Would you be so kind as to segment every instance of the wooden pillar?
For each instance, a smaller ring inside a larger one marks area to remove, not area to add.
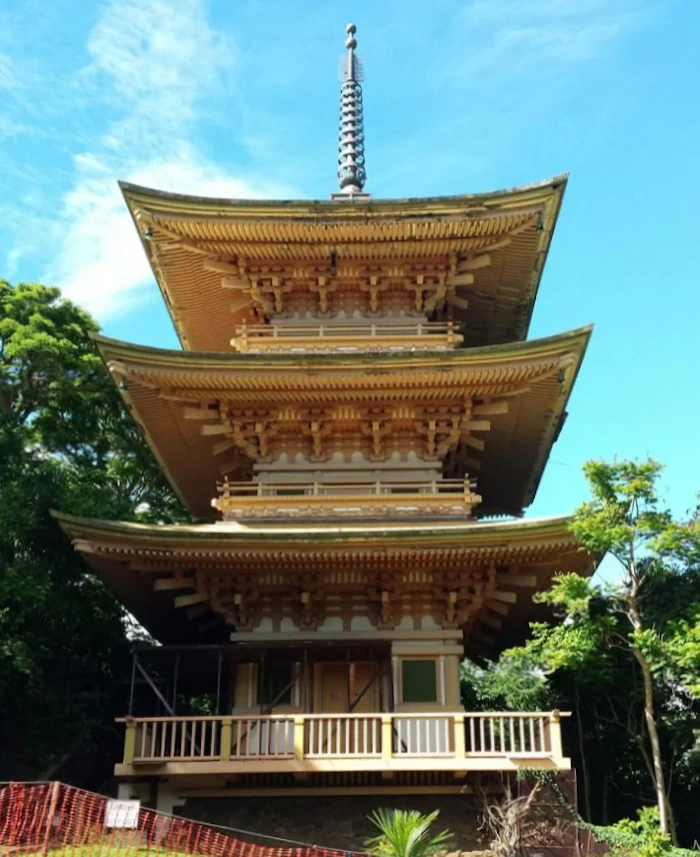
[[[231,718],[223,718],[221,722],[221,732],[220,755],[220,759],[227,762],[230,758],[232,753],[232,726],[233,722]]]
[[[294,717],[294,756],[296,760],[304,760],[305,738],[305,731],[304,726],[305,720],[303,716],[299,715]]]
[[[466,754],[465,727],[465,718],[464,714],[455,714],[453,719],[454,741],[454,749],[455,757],[460,758],[464,758]]]
[[[135,755],[136,731],[136,722],[131,718],[127,718],[126,723],[123,761],[126,765],[132,763]]]
[[[561,731],[561,723],[559,710],[553,710],[550,716],[550,723],[549,727],[550,735],[550,744],[553,760],[557,765],[563,758],[563,747]]]
[[[389,761],[393,755],[393,722],[391,714],[383,714],[381,721],[381,740],[382,758]]]

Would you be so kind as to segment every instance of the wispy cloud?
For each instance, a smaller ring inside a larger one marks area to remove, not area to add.
[[[165,190],[225,197],[260,197],[291,194],[289,188],[271,184],[244,172],[232,174],[212,163],[196,144],[196,128],[208,109],[223,95],[222,76],[235,60],[235,46],[208,25],[203,0],[180,0],[176,4],[159,0],[110,0],[91,32],[86,46],[92,61],[80,71],[77,83],[83,97],[101,99],[111,116],[89,150],[74,156],[74,184],[65,196],[55,232],[60,243],[46,277],[63,288],[66,295],[92,312],[102,321],[129,311],[147,295],[152,275],[116,184],[117,178]]]
[[[646,24],[649,13],[649,3],[645,7],[637,0],[511,0],[479,0],[465,5],[458,15],[457,30],[469,48],[463,54],[462,68],[463,79],[477,84],[485,72],[499,79],[516,77],[539,70],[546,74],[559,74],[562,65],[577,64],[590,61],[625,34]]]

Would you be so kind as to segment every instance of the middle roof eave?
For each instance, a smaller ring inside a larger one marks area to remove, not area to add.
[[[534,494],[592,330],[588,327],[540,340],[434,354],[266,356],[172,351],[132,345],[96,336],[97,345],[136,421],[143,427],[147,440],[177,493],[196,517],[212,518],[211,503],[217,480],[222,477],[221,458],[213,455],[214,438],[202,435],[200,422],[184,418],[184,407],[214,404],[224,401],[246,407],[272,407],[293,402],[320,405],[342,399],[350,403],[393,401],[446,401],[512,395],[516,386],[523,391],[506,415],[494,416],[479,470],[479,492],[489,513],[519,514]],[[242,454],[230,469],[233,478],[246,467]]]

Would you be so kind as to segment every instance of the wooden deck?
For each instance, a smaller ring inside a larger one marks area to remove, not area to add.
[[[126,725],[123,763],[115,767],[117,776],[140,774],[181,774],[302,773],[356,771],[452,771],[457,772],[515,770],[519,768],[570,769],[570,760],[564,757],[561,738],[560,711],[508,713],[494,712],[464,713],[290,714],[257,716],[120,718]]]

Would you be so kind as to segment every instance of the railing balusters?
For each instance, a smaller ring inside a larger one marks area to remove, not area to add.
[[[494,758],[494,769],[498,769],[497,757],[519,756],[548,757],[557,761],[562,758],[561,739],[551,734],[554,728],[560,729],[559,720],[541,712],[505,713],[490,712],[478,713],[473,712],[457,716],[453,713],[391,714],[391,755],[403,757],[461,756],[463,751],[470,755]],[[132,722],[133,760],[139,763],[175,760],[219,759],[222,751],[223,724],[230,721],[230,758],[247,759],[292,757],[295,751],[295,725],[300,715],[234,716],[223,718],[209,717],[172,718],[166,717],[134,718]],[[301,715],[304,735],[302,757],[339,758],[379,757],[383,750],[383,714],[339,714]],[[463,736],[456,733],[455,729],[463,729]]]

